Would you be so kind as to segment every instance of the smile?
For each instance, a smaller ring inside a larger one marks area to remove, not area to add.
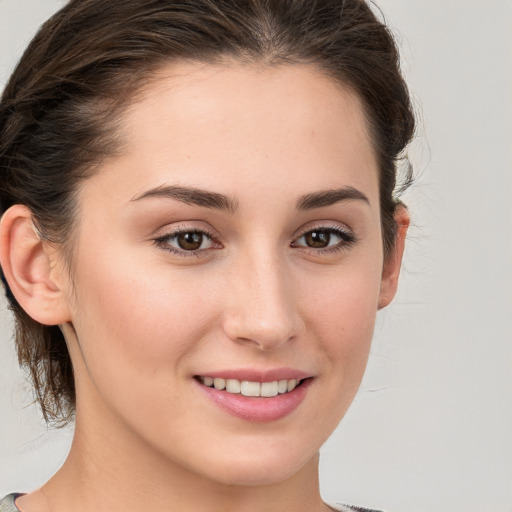
[[[193,379],[204,396],[223,411],[242,420],[256,423],[271,422],[283,419],[293,413],[305,399],[313,383],[316,379],[314,374],[294,368],[279,367],[275,368],[260,369],[243,368],[218,370],[209,374],[208,370],[196,374]]]
[[[261,382],[242,380],[221,378],[205,376],[199,376],[198,379],[202,384],[208,387],[213,388],[219,391],[225,391],[232,394],[240,394],[247,397],[262,397],[269,398],[288,393],[294,390],[302,381],[297,379],[282,380],[269,382]]]

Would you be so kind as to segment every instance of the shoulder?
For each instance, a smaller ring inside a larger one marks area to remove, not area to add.
[[[21,494],[9,494],[4,498],[0,500],[0,512],[19,512],[19,510],[15,505],[15,499]]]

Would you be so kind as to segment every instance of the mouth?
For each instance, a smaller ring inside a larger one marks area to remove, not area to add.
[[[256,423],[271,422],[283,419],[291,415],[301,404],[305,400],[315,376],[297,369],[280,367],[271,369],[261,370],[246,368],[223,370],[217,371],[213,374],[198,374],[194,376],[194,380],[204,396],[223,411],[242,420]]]
[[[268,382],[262,382],[232,379],[226,379],[217,377],[203,376],[194,377],[203,385],[207,387],[212,388],[218,391],[224,391],[231,394],[240,395],[247,397],[271,398],[280,395],[284,395],[291,392],[302,384],[306,379],[287,379]]]

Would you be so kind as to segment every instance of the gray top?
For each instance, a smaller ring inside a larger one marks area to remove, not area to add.
[[[0,512],[20,512],[14,503],[16,498],[22,494],[10,494],[0,501]],[[380,511],[356,507],[352,507],[344,505],[338,505],[334,508],[340,512],[378,512]]]
[[[20,512],[19,509],[15,506],[14,501],[21,494],[10,494],[0,501],[0,512]]]

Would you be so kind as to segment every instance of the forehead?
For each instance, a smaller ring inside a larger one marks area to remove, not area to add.
[[[327,76],[315,66],[247,64],[228,62],[221,65],[188,62],[162,68],[140,92],[120,119],[120,136],[124,147],[123,152],[105,165],[101,175],[107,180],[110,174],[116,190],[126,189],[126,197],[132,197],[146,188],[166,183],[193,185],[215,190],[221,185],[225,194],[238,195],[237,185],[263,192],[266,186],[304,193],[300,189],[339,187],[348,185],[366,189],[367,193],[377,192],[377,167],[362,104],[357,94]]]

